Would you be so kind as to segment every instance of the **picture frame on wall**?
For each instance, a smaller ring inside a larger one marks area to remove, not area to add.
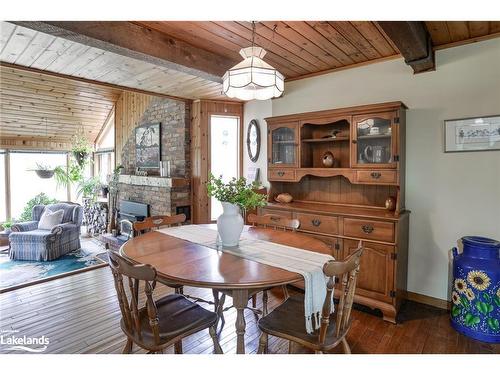
[[[495,150],[500,150],[500,115],[476,117],[458,119],[444,120],[444,152],[490,151]]]
[[[145,169],[157,169],[160,167],[161,147],[161,123],[150,123],[152,124],[147,124],[136,127],[135,132],[136,165],[136,168]]]

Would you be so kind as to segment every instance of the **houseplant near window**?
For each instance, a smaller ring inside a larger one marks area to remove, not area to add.
[[[244,221],[241,215],[241,210],[246,210],[264,206],[267,199],[266,195],[256,193],[255,190],[259,187],[257,183],[248,184],[244,176],[238,179],[232,178],[228,183],[224,183],[221,177],[217,178],[210,174],[207,186],[208,195],[215,198],[221,202],[223,209],[223,213],[217,218],[217,228],[223,247],[234,247],[238,245],[239,239],[244,225]]]
[[[2,222],[1,226],[0,226],[5,233],[6,234],[10,234],[12,232],[11,227],[16,223],[12,220],[8,220],[3,223]]]
[[[35,169],[32,170],[35,171],[39,178],[46,179],[52,178],[54,174],[55,169],[48,166],[44,164],[41,164],[37,163]]]
[[[86,163],[88,159],[90,154],[93,152],[93,148],[91,144],[83,134],[83,130],[72,137],[72,146],[71,151],[78,165],[82,168]]]

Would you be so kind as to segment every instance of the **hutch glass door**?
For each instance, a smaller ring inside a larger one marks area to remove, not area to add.
[[[296,127],[284,126],[281,126],[270,129],[271,135],[271,148],[270,163],[275,166],[295,166],[296,162],[297,146]]]
[[[391,167],[395,165],[394,155],[395,145],[395,129],[393,125],[393,114],[380,114],[369,117],[366,116],[355,118],[354,139],[355,150],[354,161],[357,166],[368,166],[372,165],[378,167]]]

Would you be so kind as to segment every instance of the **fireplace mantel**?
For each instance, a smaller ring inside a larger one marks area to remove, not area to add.
[[[128,175],[119,175],[119,183],[134,185],[145,186],[158,187],[171,188],[189,186],[189,180],[185,178],[173,177],[146,176]]]

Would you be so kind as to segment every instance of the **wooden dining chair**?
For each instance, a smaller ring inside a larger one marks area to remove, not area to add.
[[[180,225],[186,221],[186,214],[179,214],[172,216],[164,215],[147,217],[142,221],[138,221],[133,223],[133,230],[134,236],[139,236],[153,230],[159,229],[163,227],[170,227],[174,225]],[[184,294],[183,285],[161,282],[164,284],[174,289],[175,289],[175,293]]]
[[[179,214],[171,216],[166,215],[154,216],[148,217],[141,221],[134,222],[133,227],[135,235],[140,235],[150,231],[164,227],[169,227],[175,225],[180,225],[186,221],[186,214]]]
[[[274,215],[263,215],[249,214],[247,217],[248,222],[254,226],[262,226],[266,228],[270,228],[275,230],[294,231],[300,227],[300,221],[297,219],[290,219],[282,216]],[[222,322],[221,331],[225,322],[223,312],[226,311],[233,307],[231,306],[224,309],[223,307],[226,295],[232,296],[231,291],[225,291],[219,296],[219,291],[214,290],[214,300],[221,322]],[[258,310],[256,307],[257,303],[257,292],[249,297],[252,301],[252,306],[251,310],[258,314],[267,315],[268,290],[262,290],[262,310]],[[285,284],[282,288],[285,300],[288,299],[288,291]]]
[[[267,315],[259,319],[259,327],[262,332],[259,342],[258,354],[267,352],[268,334],[289,340],[289,353],[292,353],[293,343],[297,343],[318,353],[329,351],[341,343],[345,353],[349,354],[351,351],[346,339],[351,323],[350,317],[352,308],[357,276],[359,271],[360,259],[363,252],[363,247],[360,240],[358,249],[344,261],[330,261],[324,265],[323,272],[328,279],[327,284],[327,292],[321,314],[320,327],[313,334],[307,334],[305,326],[304,301],[304,294],[294,295]],[[332,295],[336,277],[338,278],[340,291],[340,298],[335,312],[331,314]]]
[[[182,354],[182,339],[197,332],[208,328],[213,341],[215,353],[223,354],[216,333],[217,314],[207,310],[179,294],[170,294],[155,301],[153,297],[157,276],[156,270],[152,266],[143,264],[135,265],[115,252],[108,250],[109,262],[114,279],[115,287],[122,316],[121,323],[121,328],[127,337],[127,342],[122,353],[130,353],[135,344],[151,353],[161,352],[170,345],[174,345],[176,354]],[[140,307],[139,291],[144,290],[145,298],[144,306]],[[128,278],[128,293],[124,280]],[[142,281],[144,288],[139,286]]]

